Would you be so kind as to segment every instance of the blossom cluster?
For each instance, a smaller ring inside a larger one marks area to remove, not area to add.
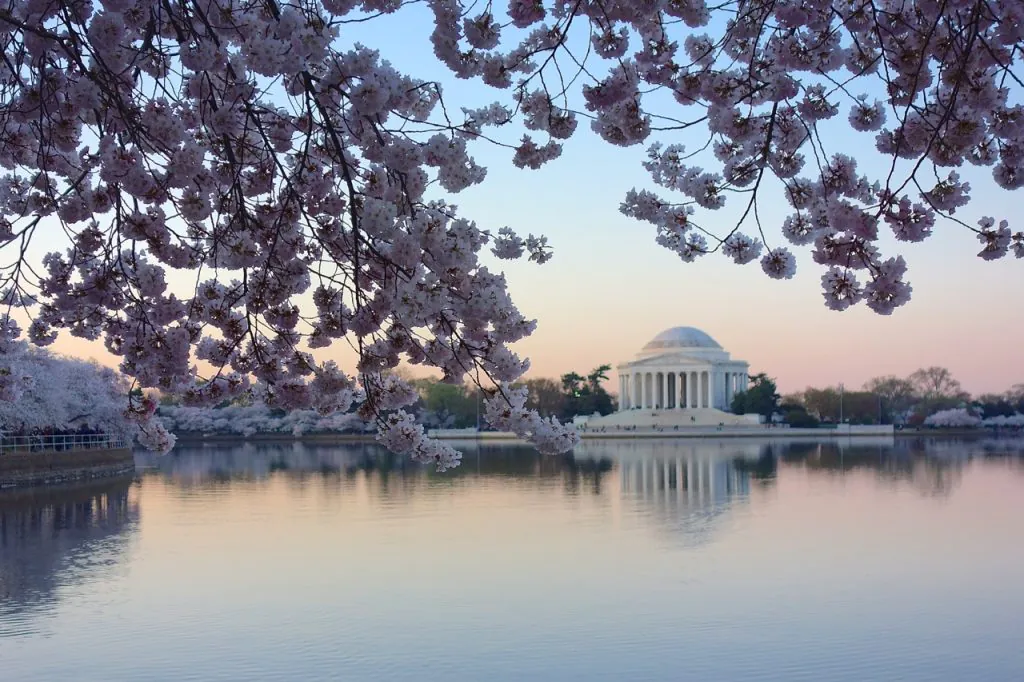
[[[565,452],[573,448],[580,441],[580,435],[573,426],[561,424],[552,417],[546,418],[540,416],[537,412],[526,408],[528,393],[526,387],[513,387],[499,386],[485,402],[485,414],[488,422],[497,428],[511,432],[534,445],[541,453],[556,454]]]

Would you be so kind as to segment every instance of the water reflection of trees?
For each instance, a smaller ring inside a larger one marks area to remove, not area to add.
[[[857,471],[869,471],[874,473],[879,481],[887,485],[905,485],[926,495],[948,495],[962,479],[963,464],[959,461],[929,456],[925,450],[915,451],[902,446],[899,441],[893,444],[881,446],[860,445],[848,446],[839,441],[824,443],[791,443],[780,448],[779,457],[785,466],[804,469],[811,473],[835,476],[841,476]]]
[[[474,479],[502,479],[508,486],[553,488],[560,486],[577,493],[587,490],[599,495],[603,479],[612,469],[611,461],[595,464],[589,461],[578,464],[570,457],[543,456],[530,446],[516,443],[494,444],[459,443],[459,449],[464,453],[462,466],[438,475],[431,466],[419,464],[403,456],[397,456],[372,443],[319,444],[315,443],[276,444],[272,443],[242,443],[235,445],[214,444],[195,446],[183,445],[165,457],[147,457],[140,460],[143,470],[148,470],[186,491],[266,482],[276,475],[299,486],[317,480],[327,484],[335,483],[345,488],[363,480],[380,494],[398,498],[431,489],[464,487]]]
[[[736,440],[729,444],[714,442],[646,442],[622,441],[615,443],[588,443],[565,457],[542,456],[530,446],[512,443],[457,443],[463,454],[463,466],[442,474],[371,444],[281,444],[244,443],[232,446],[220,444],[177,448],[171,455],[151,461],[153,473],[181,487],[185,492],[199,488],[254,484],[279,478],[301,485],[317,479],[338,493],[363,484],[377,499],[405,505],[419,496],[500,482],[502,488],[560,491],[571,497],[588,496],[604,504],[615,498],[625,499],[635,513],[658,516],[660,523],[696,542],[704,542],[733,497],[746,497],[752,481],[769,481],[775,476],[775,460],[760,446]],[[673,472],[660,478],[654,472],[641,489],[633,485],[648,471],[673,461]],[[673,494],[679,504],[664,505]]]
[[[130,492],[131,478],[88,485],[28,491],[8,491],[0,493],[0,637],[17,635],[32,627],[33,616],[52,607],[57,601],[59,588],[86,580],[95,580],[97,572],[109,570],[123,560],[139,519],[139,505]]]
[[[835,476],[855,471],[871,470],[885,484],[906,485],[927,494],[948,494],[960,480],[964,463],[973,458],[1002,456],[1018,463],[1024,456],[1024,439],[957,439],[924,437],[831,439],[818,441],[800,440],[718,439],[600,440],[586,441],[567,457],[545,457],[523,444],[462,442],[456,444],[463,453],[463,466],[443,474],[435,474],[431,468],[392,454],[373,443],[259,443],[182,445],[171,455],[148,462],[158,474],[184,490],[245,484],[281,476],[299,486],[312,481],[337,482],[344,487],[363,480],[380,494],[396,499],[415,495],[425,490],[465,487],[477,479],[500,479],[510,486],[564,490],[567,494],[605,495],[609,476],[628,477],[627,464],[640,460],[664,462],[714,460],[719,468],[718,481],[742,478],[744,486],[772,486],[781,467],[802,468],[810,473]],[[666,479],[670,490],[677,484],[671,472]]]
[[[803,467],[806,471],[838,475],[857,470],[869,470],[875,472],[880,481],[889,484],[907,484],[913,489],[928,495],[948,495],[962,479],[965,466],[972,460],[981,459],[1005,458],[1012,467],[1024,470],[1024,439],[979,436],[971,437],[938,437],[925,435],[900,437],[889,443],[881,444],[860,443],[848,444],[841,439],[825,442],[791,442],[779,445],[778,454],[785,466]]]
[[[925,434],[901,437],[896,443],[897,450],[936,458],[966,460],[977,458],[1006,458],[1020,460],[1024,457],[1024,438],[1017,436],[1003,436],[984,433],[985,434],[958,436],[933,436]]]

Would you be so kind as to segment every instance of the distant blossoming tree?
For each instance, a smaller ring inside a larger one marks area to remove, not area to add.
[[[983,421],[983,425],[988,427],[1001,428],[1021,429],[1024,428],[1024,414],[1016,413],[1010,415],[1001,415],[985,418]]]
[[[441,84],[398,73],[376,50],[344,42],[353,24],[405,9],[401,0],[9,0],[1,9],[0,234],[2,297],[9,311],[22,306],[35,344],[50,343],[58,329],[103,342],[140,386],[182,394],[189,404],[209,405],[254,389],[272,406],[343,413],[356,401],[390,448],[445,467],[458,463],[458,453],[429,439],[403,408],[415,401],[415,390],[386,372],[403,360],[439,367],[447,380],[495,383],[484,412],[491,425],[516,432],[551,453],[573,446],[576,432],[527,409],[525,392],[508,388],[529,366],[507,348],[535,329],[509,299],[504,278],[479,262],[484,248],[503,259],[549,260],[545,238],[477,227],[444,199],[483,180],[486,172],[469,154],[468,143],[481,139],[511,146],[514,165],[534,169],[557,157],[581,119],[613,146],[648,145],[647,171],[673,197],[633,189],[622,202],[623,213],[654,225],[657,241],[687,261],[717,250],[741,265],[757,259],[771,278],[792,277],[796,257],[760,224],[759,201],[767,191],[785,199],[793,211],[780,227],[786,242],[811,246],[829,307],[841,310],[859,302],[887,314],[911,296],[903,257],[884,257],[876,244],[883,226],[904,242],[924,240],[941,217],[975,230],[985,258],[1024,254],[1024,235],[989,217],[973,228],[952,214],[969,201],[971,188],[954,170],[966,163],[991,167],[995,183],[1009,190],[1024,186],[1024,109],[1017,103],[1024,4],[1016,0],[746,0],[710,5],[701,0],[511,0],[500,5],[431,0],[433,53],[455,75],[510,93],[501,101],[457,110],[442,99]],[[831,150],[824,123],[839,116],[886,160],[882,172],[864,173],[854,158]],[[704,226],[695,209],[719,210],[730,197],[741,202],[742,216],[734,228],[717,235]],[[350,371],[312,357],[311,350],[341,340],[359,350],[359,365]],[[658,141],[684,130],[704,135],[693,151]],[[28,256],[42,241],[53,246],[40,264]],[[197,359],[215,368],[211,376],[198,376]],[[173,283],[187,272],[193,284],[186,290]],[[706,152],[716,169],[697,165]],[[22,333],[8,319],[5,334]]]
[[[946,428],[974,428],[982,425],[982,420],[964,408],[955,408],[937,412],[931,415],[924,420],[924,425],[933,427]]]
[[[23,341],[0,341],[0,434],[9,436],[28,435],[49,431],[76,430],[84,426],[131,441],[135,440],[148,449],[165,452],[173,448],[174,438],[159,419],[154,419],[155,403],[143,399],[131,410],[128,403],[129,384],[122,375],[97,363],[54,355],[46,350],[33,347]]]
[[[368,424],[353,413],[335,413],[325,416],[311,410],[298,410],[276,413],[265,405],[258,404],[249,406],[230,406],[218,409],[202,407],[164,406],[159,408],[158,415],[163,426],[171,432],[182,432],[222,434],[235,434],[247,436],[270,433],[283,433],[299,436],[315,433],[363,432]]]

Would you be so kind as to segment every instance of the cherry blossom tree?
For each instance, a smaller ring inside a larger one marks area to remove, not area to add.
[[[994,183],[1010,191],[1024,185],[1024,122],[1018,68],[1024,5],[1014,0],[740,0],[710,6],[703,0],[511,0],[500,5],[431,0],[433,52],[454,76],[493,88],[498,101],[455,104],[444,99],[441,83],[400,73],[373,48],[347,41],[356,26],[405,9],[401,0],[11,0],[0,9],[2,133],[0,137],[0,295],[8,310],[2,329],[9,339],[22,333],[14,318],[31,320],[26,335],[37,344],[51,343],[59,329],[104,343],[138,385],[183,395],[189,405],[209,405],[250,391],[274,407],[345,413],[355,402],[388,447],[445,468],[459,462],[455,450],[429,439],[406,411],[416,391],[388,371],[403,361],[439,367],[447,381],[488,385],[487,420],[556,453],[574,446],[576,432],[527,409],[525,392],[511,387],[529,365],[508,348],[536,327],[511,302],[503,275],[485,266],[481,254],[543,263],[552,256],[544,237],[478,225],[458,213],[449,196],[482,181],[487,173],[470,155],[470,144],[505,144],[516,166],[534,169],[557,158],[582,119],[603,141],[619,146],[647,145],[650,180],[666,192],[626,191],[622,213],[652,224],[656,240],[686,262],[717,251],[741,265],[757,260],[770,278],[792,278],[797,260],[786,244],[807,245],[822,274],[825,304],[840,311],[860,302],[885,315],[908,301],[911,292],[903,256],[884,256],[878,245],[883,228],[907,243],[928,238],[939,219],[958,223],[978,234],[984,259],[1024,254],[1024,237],[995,215],[973,226],[954,214],[970,201],[971,188],[957,170],[965,164],[991,168]],[[876,173],[829,146],[836,132],[859,135],[883,162]],[[338,341],[358,350],[359,364],[347,371],[310,353]],[[793,211],[777,229],[763,227],[759,210],[766,194],[787,201]],[[742,217],[722,234],[709,228],[708,214],[738,201]],[[31,257],[43,241],[48,254]]]
[[[218,409],[205,407],[163,406],[158,409],[158,415],[163,426],[173,433],[236,434],[246,436],[261,434],[289,434],[295,436],[319,433],[363,433],[369,425],[353,413],[334,413],[326,416],[312,410],[275,411],[262,404],[246,406],[230,406]]]
[[[964,408],[954,408],[937,412],[927,417],[924,421],[925,426],[944,428],[974,428],[982,425],[982,420]]]
[[[999,415],[986,418],[983,421],[983,425],[987,427],[999,428],[1024,429],[1024,414],[1015,413],[1011,415]]]
[[[148,449],[164,452],[173,448],[174,436],[167,431],[161,421],[153,418],[156,405],[152,400],[141,400],[137,411],[128,410],[129,383],[116,371],[93,362],[59,356],[21,341],[6,342],[0,354],[0,434],[24,435],[51,430],[74,430],[84,425],[130,441],[136,439]]]

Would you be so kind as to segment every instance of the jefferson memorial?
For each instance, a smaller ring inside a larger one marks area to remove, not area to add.
[[[674,327],[660,333],[648,342],[632,360],[619,364],[616,368],[619,380],[619,411],[604,417],[594,417],[587,421],[587,429],[606,427],[673,427],[693,425],[744,424],[759,423],[758,415],[733,415],[729,410],[735,394],[748,389],[748,362],[733,359],[708,333],[692,327]]]
[[[692,327],[674,327],[660,333],[644,346],[633,361],[622,363],[616,368],[620,379],[619,409],[657,409],[712,408],[728,410],[735,393],[747,390],[749,363],[731,359],[729,354],[707,333]]]

